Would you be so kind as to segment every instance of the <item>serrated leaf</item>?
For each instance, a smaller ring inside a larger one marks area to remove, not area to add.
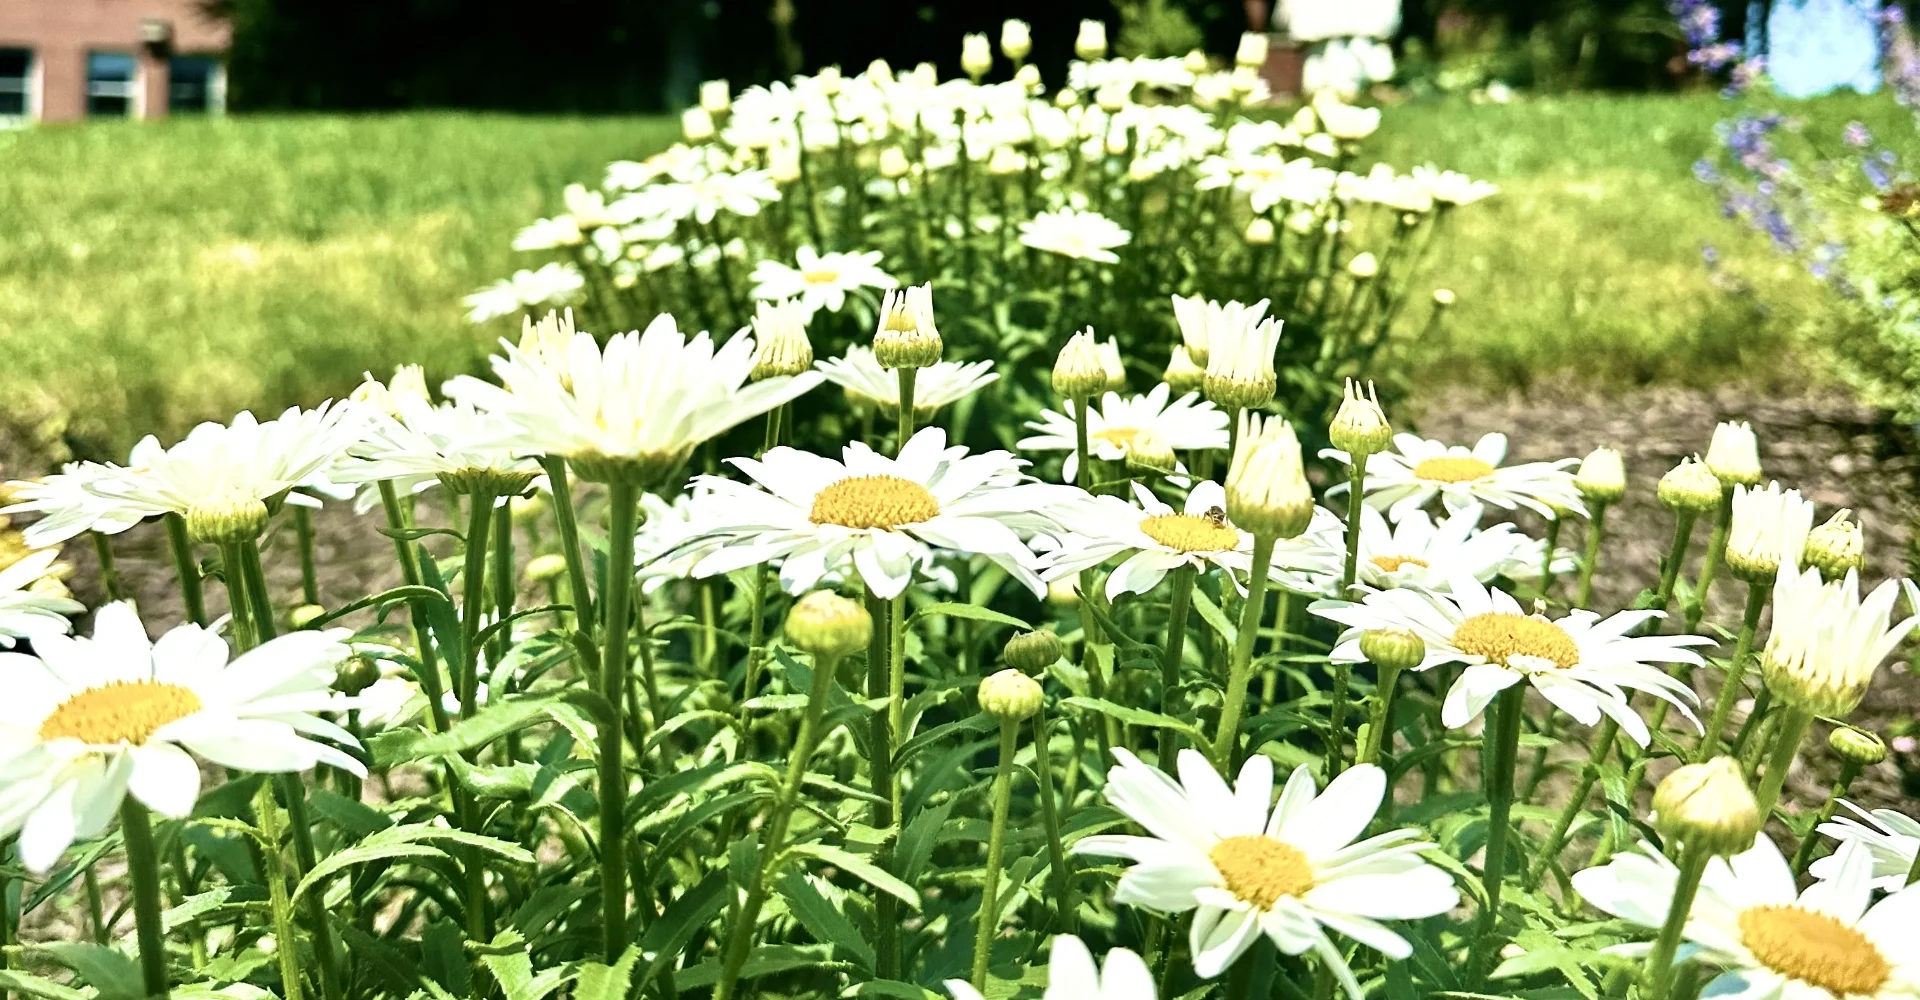
[[[521,846],[505,841],[457,830],[425,824],[410,824],[381,831],[363,840],[353,847],[319,860],[295,888],[293,895],[295,901],[316,886],[349,867],[371,861],[404,857],[445,857],[444,852],[426,843],[430,841],[448,841],[492,853],[521,864],[534,864],[534,856]]]
[[[177,905],[162,912],[163,932],[171,933],[226,903],[231,894],[231,889],[225,886],[220,886],[187,898]]]
[[[953,617],[999,624],[1027,631],[1032,630],[1032,626],[1019,618],[976,605],[950,602],[938,602],[925,605],[915,610],[906,623],[909,629],[926,618],[937,616]]]
[[[817,949],[786,945],[765,945],[752,948],[738,975],[742,981],[776,973],[834,964]],[[717,959],[683,970],[675,976],[675,986],[682,990],[708,986],[718,982],[721,972],[721,964]]]
[[[788,849],[788,854],[810,856],[834,866],[901,900],[917,912],[920,908],[919,893],[912,887],[868,860],[828,845],[807,843],[796,845]]]
[[[100,1000],[145,1000],[147,994],[139,965],[127,955],[106,945],[77,942],[55,942],[32,947],[35,952],[47,955],[63,966],[71,970],[83,981],[94,988]]]
[[[910,883],[916,882],[930,859],[933,848],[953,806],[953,799],[949,799],[934,806],[920,811],[905,827],[900,838],[897,859],[902,878]]]
[[[374,737],[369,741],[375,763],[383,767],[467,752],[482,747],[515,731],[548,719],[553,705],[566,699],[564,692],[510,697],[491,703],[469,718],[461,720],[444,733],[431,733],[415,728],[391,731]]]
[[[783,875],[777,886],[794,917],[822,943],[831,945],[842,955],[859,961],[864,968],[872,970],[876,960],[873,948],[840,910],[824,896],[809,875],[791,870]]]
[[[1180,733],[1199,744],[1210,744],[1210,738],[1192,723],[1156,712],[1118,704],[1104,699],[1077,696],[1066,699],[1062,704],[1066,706],[1088,710],[1108,716],[1126,724],[1156,729],[1168,728]]]
[[[341,795],[326,788],[316,786],[309,789],[309,805],[318,816],[354,837],[364,837],[392,826],[394,822],[392,818],[364,803]]]
[[[597,962],[588,962],[581,966],[572,1000],[624,1000],[631,988],[633,971],[641,956],[641,947],[637,944],[628,947],[613,967]]]
[[[1221,638],[1223,643],[1230,648],[1235,642],[1237,630],[1217,604],[1200,587],[1195,587],[1192,594],[1192,607],[1202,618]]]
[[[0,987],[45,1000],[90,1000],[88,994],[37,976],[10,970],[0,970]]]
[[[897,773],[913,756],[955,734],[997,732],[998,722],[984,713],[975,713],[960,721],[943,724],[916,735],[901,745],[894,755],[894,767]]]
[[[639,943],[648,958],[641,982],[652,982],[679,958],[693,937],[721,912],[729,901],[730,880],[726,872],[713,872],[666,907],[661,917],[650,923]],[[585,994],[576,994],[575,1000],[583,1000]]]

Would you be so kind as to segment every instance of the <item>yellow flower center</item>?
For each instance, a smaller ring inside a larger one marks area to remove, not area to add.
[[[1832,917],[1791,905],[1760,906],[1743,911],[1738,918],[1743,943],[1760,963],[1779,973],[1822,988],[1836,996],[1875,995],[1891,976],[1891,966],[1874,943],[1857,930]]]
[[[200,698],[191,690],[183,686],[148,680],[114,682],[74,694],[62,703],[41,723],[38,734],[43,741],[69,738],[96,745],[126,744],[141,745],[160,727],[199,711],[202,706]]]
[[[1224,881],[1227,889],[1244,902],[1262,910],[1269,909],[1282,897],[1302,895],[1314,886],[1315,876],[1311,863],[1303,852],[1287,843],[1265,835],[1242,835],[1222,839],[1209,851],[1209,857]]]
[[[808,517],[814,524],[834,524],[857,529],[881,528],[890,530],[904,524],[922,523],[939,515],[940,507],[935,497],[921,484],[903,478],[887,475],[849,477],[832,484],[818,492]]]
[[[1571,668],[1580,662],[1579,648],[1562,628],[1542,618],[1511,613],[1485,613],[1468,618],[1457,627],[1453,636],[1454,645],[1464,652],[1481,656],[1494,663],[1507,667],[1512,656],[1528,656],[1549,660],[1561,668]]]
[[[1440,456],[1422,460],[1411,470],[1416,478],[1432,482],[1453,483],[1471,482],[1490,476],[1496,470],[1493,465],[1472,456]]]
[[[1093,439],[1125,448],[1129,447],[1142,432],[1140,428],[1120,427],[1113,427],[1095,433],[1091,435]]]
[[[838,282],[841,275],[838,270],[828,269],[814,269],[801,271],[803,280],[810,285],[829,285]]]
[[[1140,522],[1140,529],[1149,537],[1163,545],[1180,552],[1211,552],[1232,550],[1239,544],[1239,534],[1237,530],[1208,517],[1188,514],[1168,514],[1149,517]]]
[[[1408,565],[1427,568],[1431,565],[1425,560],[1414,556],[1380,555],[1371,557],[1371,562],[1385,572],[1392,573]]]

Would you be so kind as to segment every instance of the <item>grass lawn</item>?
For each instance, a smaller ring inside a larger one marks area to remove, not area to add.
[[[44,128],[0,136],[8,183],[0,186],[0,409],[35,452],[60,439],[85,456],[114,457],[146,430],[174,437],[196,421],[346,393],[364,370],[423,360],[434,378],[473,367],[505,325],[478,330],[462,322],[460,296],[527,263],[506,247],[517,227],[554,209],[564,182],[597,180],[605,161],[658,149],[675,129],[659,118],[549,118],[414,112],[382,116],[252,117]],[[1822,293],[1721,217],[1688,170],[1729,105],[1707,94],[1678,97],[1574,97],[1487,107],[1453,103],[1393,108],[1370,151],[1404,169],[1428,160],[1501,183],[1501,197],[1458,214],[1452,240],[1436,258],[1434,280],[1461,297],[1445,335],[1413,349],[1441,378],[1499,389],[1568,369],[1604,385],[1708,381],[1794,371],[1792,345],[1818,329]],[[1713,288],[1699,262],[1703,243],[1718,243],[1765,292],[1765,312]],[[1903,118],[1890,102],[1841,97],[1805,107],[1819,122]]]

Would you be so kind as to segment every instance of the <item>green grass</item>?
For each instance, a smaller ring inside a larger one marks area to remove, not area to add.
[[[564,182],[596,180],[606,160],[645,153],[669,139],[673,125],[654,118],[572,119],[421,113],[383,116],[266,117],[39,129],[0,137],[8,181],[0,194],[0,409],[43,454],[57,438],[84,454],[112,457],[149,429],[167,436],[244,407],[273,408],[350,391],[361,371],[419,359],[435,378],[475,366],[501,328],[475,329],[462,322],[460,296],[528,262],[506,248],[513,230],[553,208]],[[1444,335],[1412,347],[1421,362],[1443,377],[1500,389],[1568,370],[1607,387],[1660,381],[1698,384],[1795,372],[1795,345],[1820,329],[1824,293],[1720,216],[1689,167],[1711,143],[1711,126],[1733,109],[1710,93],[1677,97],[1569,97],[1494,106],[1419,104],[1392,109],[1371,152],[1404,168],[1429,160],[1501,183],[1502,196],[1457,214],[1455,232],[1435,256],[1433,282],[1461,296]],[[1699,257],[1707,241],[1721,246],[1765,292],[1765,312],[1711,287]],[[1891,102],[1841,98],[1804,107],[1818,123],[1900,120]]]

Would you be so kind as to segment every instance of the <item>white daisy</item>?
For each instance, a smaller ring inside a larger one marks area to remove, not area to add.
[[[711,489],[703,485],[697,485],[668,500],[651,493],[643,493],[639,499],[643,519],[635,538],[636,558],[636,575],[645,594],[652,594],[668,583],[689,578],[699,557],[698,553],[681,549],[687,542],[704,532],[706,523],[700,514],[711,501]]]
[[[1361,602],[1323,601],[1312,605],[1313,612],[1348,627],[1330,658],[1339,663],[1363,663],[1358,637],[1368,630],[1390,628],[1409,630],[1423,639],[1427,650],[1419,671],[1448,662],[1466,666],[1444,700],[1442,722],[1451,729],[1464,726],[1481,714],[1500,692],[1522,681],[1530,684],[1551,703],[1589,727],[1608,715],[1643,748],[1651,741],[1648,729],[1629,703],[1630,691],[1643,691],[1674,705],[1690,720],[1697,697],[1689,686],[1649,663],[1701,664],[1702,660],[1690,647],[1713,645],[1714,639],[1691,635],[1631,635],[1644,622],[1665,616],[1659,611],[1622,611],[1604,619],[1592,611],[1576,610],[1557,620],[1526,614],[1512,596],[1459,573],[1446,593],[1406,589],[1369,593]]]
[[[963,446],[947,447],[944,429],[928,426],[914,435],[896,458],[886,458],[858,441],[847,446],[840,461],[785,447],[772,449],[762,459],[734,458],[728,461],[754,480],[758,486],[706,475],[695,482],[713,490],[710,528],[688,546],[700,556],[694,575],[704,577],[781,559],[781,583],[791,593],[807,591],[848,558],[864,584],[882,599],[898,596],[938,552],[985,555],[1038,595],[1045,593],[1037,558],[1022,536],[1058,528],[1044,512],[1078,490],[1026,480],[1020,470],[1026,463],[1001,450],[969,456]]]
[[[1394,450],[1368,456],[1364,487],[1368,505],[1386,509],[1390,520],[1398,521],[1439,495],[1448,508],[1457,510],[1473,500],[1510,510],[1521,506],[1546,516],[1556,516],[1555,508],[1584,515],[1585,509],[1569,468],[1578,463],[1574,458],[1501,467],[1507,448],[1507,437],[1499,433],[1487,433],[1470,449],[1403,433],[1394,436]],[[1348,453],[1328,448],[1321,454],[1351,464]],[[1328,492],[1337,493],[1347,488],[1343,481]]]
[[[357,747],[352,735],[316,714],[340,709],[344,703],[330,690],[339,665],[349,654],[345,630],[297,631],[268,642],[228,663],[228,644],[214,632],[188,623],[151,642],[130,604],[113,603],[98,610],[93,637],[36,636],[36,655],[0,654],[0,668],[8,676],[9,696],[0,708],[0,837],[18,833],[22,862],[34,872],[46,872],[73,841],[102,832],[128,793],[162,816],[182,819],[192,810],[200,790],[200,767],[187,750],[220,765],[255,772],[305,771],[322,762],[364,776],[362,764],[340,749],[310,736]]]
[[[1134,483],[1136,504],[1111,495],[1077,495],[1052,512],[1063,526],[1059,547],[1046,557],[1045,577],[1050,580],[1065,578],[1123,555],[1127,556],[1108,576],[1106,591],[1109,601],[1127,593],[1149,593],[1172,570],[1185,565],[1202,572],[1216,567],[1226,572],[1236,587],[1252,567],[1253,534],[1236,528],[1225,517],[1225,490],[1210,479],[1194,485],[1181,512],[1162,502],[1147,487]],[[1340,571],[1343,554],[1338,517],[1322,508],[1316,508],[1312,525],[1300,538],[1277,540],[1270,566],[1274,585],[1297,591],[1315,589],[1313,579]]]
[[[1169,912],[1196,911],[1189,937],[1196,973],[1209,978],[1220,975],[1264,932],[1285,955],[1314,951],[1356,1000],[1363,994],[1328,929],[1401,960],[1412,954],[1408,941],[1378,921],[1428,918],[1452,909],[1460,899],[1449,874],[1418,857],[1431,847],[1416,830],[1398,830],[1355,842],[1371,822],[1386,791],[1386,774],[1374,765],[1360,765],[1344,772],[1318,794],[1309,767],[1297,767],[1274,804],[1272,760],[1258,754],[1248,759],[1231,789],[1199,752],[1186,748],[1178,757],[1179,782],[1118,747],[1104,794],[1112,805],[1147,830],[1150,836],[1096,835],[1075,843],[1072,853],[1128,858],[1136,863],[1118,882],[1114,901]]]
[[[852,345],[843,357],[816,361],[815,366],[826,380],[842,387],[856,402],[877,408],[883,414],[897,414],[899,403],[899,380],[897,371],[881,368],[870,346]],[[1000,378],[989,359],[975,362],[942,361],[917,370],[914,388],[914,407],[917,424],[924,424],[938,409],[968,396]]]
[[[1798,892],[1793,872],[1775,844],[1762,832],[1752,848],[1732,857],[1710,859],[1683,929],[1683,939],[1693,947],[1687,957],[1724,970],[1706,986],[1703,995],[1720,1000],[1886,1000],[1920,996],[1920,957],[1913,947],[1915,926],[1920,926],[1920,888],[1905,888],[1871,906],[1873,859],[1864,844],[1848,843],[1835,858],[1830,877]],[[1678,881],[1678,867],[1649,845],[1639,853],[1619,855],[1607,865],[1574,874],[1574,888],[1596,908],[1652,929],[1663,925]],[[1628,946],[1622,952],[1645,952],[1646,946]]]
[[[0,509],[0,515],[31,513],[40,516],[23,530],[23,541],[31,548],[53,547],[89,530],[114,535],[136,525],[147,516],[145,511],[95,492],[91,487],[94,482],[115,474],[115,467],[94,462],[66,463],[60,472],[47,475],[37,480],[17,480],[6,483],[6,492],[13,502]]]
[[[779,300],[798,298],[809,316],[823,308],[836,313],[843,309],[847,295],[869,289],[885,290],[899,287],[899,281],[878,267],[883,255],[881,251],[817,253],[811,246],[801,246],[796,253],[795,266],[766,259],[756,265],[749,277],[755,283],[751,293],[755,299]]]
[[[452,380],[444,387],[449,397],[500,417],[507,432],[492,445],[571,459],[586,479],[635,476],[653,481],[677,467],[696,445],[796,397],[820,382],[817,372],[747,383],[755,362],[754,341],[743,329],[718,348],[704,331],[690,338],[678,330],[672,315],[662,314],[643,333],[633,332],[612,336],[603,351],[591,333],[577,332],[568,340],[564,370],[519,346],[502,341],[507,356],[493,356],[492,367],[502,387],[465,375]]]
[[[1119,263],[1119,258],[1112,249],[1127,244],[1131,238],[1130,232],[1097,212],[1078,210],[1070,207],[1055,211],[1044,211],[1019,224],[1019,242],[1025,246],[1071,258],[1090,260],[1103,263]]]
[[[1172,388],[1161,382],[1146,394],[1127,397],[1108,391],[1097,408],[1089,406],[1087,417],[1089,454],[1101,460],[1115,462],[1125,461],[1134,442],[1144,434],[1152,434],[1163,446],[1179,451],[1224,449],[1228,446],[1227,415],[1194,393],[1188,393],[1169,403]],[[1027,422],[1027,427],[1039,433],[1019,440],[1017,447],[1025,451],[1066,451],[1062,474],[1064,481],[1074,482],[1078,469],[1074,402],[1066,401],[1064,414],[1048,410],[1042,412],[1039,420]]]
[[[1242,339],[1264,319],[1269,303],[1266,298],[1250,305],[1234,301],[1223,303],[1203,299],[1199,296],[1183,297],[1175,295],[1172,300],[1176,323],[1189,359],[1202,368],[1207,367],[1213,344]]]
[[[31,552],[0,571],[0,649],[12,648],[17,638],[35,639],[46,634],[61,634],[72,630],[68,616],[84,612],[84,606],[68,598],[35,592],[29,588],[52,570],[59,555],[58,550],[50,548]]]
[[[1920,849],[1920,822],[1891,809],[1863,810],[1852,802],[1842,799],[1841,804],[1856,814],[1859,819],[1841,816],[1819,826],[1818,832],[1846,844],[1856,842],[1866,846],[1873,860],[1874,887],[1894,892],[1905,886]],[[1810,871],[1816,878],[1827,879],[1834,878],[1841,856],[1837,853],[1813,862]]]
[[[321,483],[363,433],[366,413],[357,406],[328,402],[311,411],[292,406],[276,418],[261,422],[244,410],[230,424],[204,423],[192,429],[182,441],[164,449],[153,435],[142,439],[131,451],[129,468],[115,467],[89,484],[89,489],[131,511],[151,515],[169,513],[185,515],[197,505],[247,498],[273,506],[283,499],[315,506],[311,499],[289,496],[294,488]]]
[[[1433,590],[1447,589],[1454,574],[1465,574],[1484,584],[1502,575],[1514,579],[1538,577],[1545,544],[1518,531],[1512,524],[1500,523],[1481,530],[1478,526],[1486,508],[1470,502],[1437,522],[1423,510],[1413,510],[1393,526],[1374,507],[1362,506],[1357,570],[1360,583],[1382,590],[1411,587]],[[1554,572],[1568,572],[1576,566],[1571,552],[1562,549],[1555,554]]]
[[[511,276],[466,296],[462,302],[468,307],[467,320],[472,323],[482,323],[498,317],[515,315],[527,308],[549,305],[562,305],[574,300],[585,284],[585,278],[574,265],[550,262],[535,270],[520,269]]]
[[[471,403],[434,404],[423,394],[389,391],[368,375],[364,395],[381,400],[361,441],[349,447],[349,457],[330,474],[334,480],[345,483],[372,483],[390,479],[401,493],[417,493],[441,481],[443,477],[485,477],[497,483],[528,482],[541,470],[537,462],[498,444],[511,435],[511,428],[501,416],[476,409]],[[506,502],[505,496],[496,496],[496,502]]]
[[[1125,948],[1115,948],[1107,953],[1104,970],[1098,965],[1087,947],[1077,936],[1059,935],[1052,939],[1049,955],[1048,980],[1041,1000],[1156,1000],[1156,986],[1151,972],[1139,955]],[[946,985],[953,1000],[984,1000],[983,996],[963,980],[948,980]]]

